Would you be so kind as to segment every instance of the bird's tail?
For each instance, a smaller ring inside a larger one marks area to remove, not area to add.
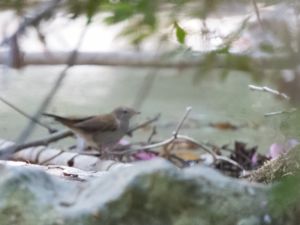
[[[75,122],[71,119],[70,119],[56,115],[48,113],[43,113],[43,116],[54,118],[54,120],[59,122],[69,127],[73,125],[74,123]]]
[[[54,118],[55,121],[57,121],[70,128],[73,128],[75,124],[91,118],[93,117],[85,117],[81,118],[71,117],[64,117],[48,113],[43,113],[43,115],[49,117]]]
[[[48,113],[44,113],[41,115],[48,117],[54,118],[55,120],[64,119],[63,117]]]

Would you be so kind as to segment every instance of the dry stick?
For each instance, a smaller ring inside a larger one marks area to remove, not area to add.
[[[195,140],[194,139],[184,135],[177,135],[177,137],[181,139],[186,140],[194,144],[205,151],[211,155],[212,155],[212,156],[214,160],[214,162],[217,160],[218,156],[211,150],[204,145]]]
[[[283,114],[290,113],[292,113],[298,110],[295,108],[293,108],[289,110],[276,111],[276,112],[265,113],[264,116],[266,117],[278,115]]]
[[[167,149],[166,153],[169,154],[173,149],[175,145],[175,144],[174,140],[176,139],[177,139],[178,134],[179,130],[183,127],[182,126],[188,115],[192,109],[193,108],[189,106],[188,108],[187,106],[185,113],[178,124],[177,125],[176,129],[172,132],[172,134],[174,138],[175,139],[169,144],[171,145],[168,145],[166,149]]]
[[[58,130],[52,128],[49,126],[41,122],[35,118],[25,112],[10,102],[7,101],[7,100],[0,96],[0,101],[1,101],[8,106],[14,110],[28,119],[31,120],[36,123],[42,127],[47,129],[50,134],[53,133],[54,133]]]
[[[69,130],[65,130],[53,134],[45,138],[44,138],[30,142],[23,144],[15,144],[11,146],[0,151],[0,154],[5,154],[1,151],[6,151],[6,149],[14,148],[14,153],[30,147],[42,146],[46,146],[51,143],[55,142],[61,139],[71,136],[73,136],[73,133]]]
[[[46,164],[48,162],[63,154],[65,151],[61,150],[60,152],[53,156],[45,160],[38,163],[40,165]],[[38,158],[36,162],[40,161],[38,160]]]
[[[217,160],[224,161],[228,162],[238,167],[243,170],[245,170],[240,164],[233,160],[225,156],[218,155],[213,152],[213,151],[208,148],[203,144],[202,144],[195,140],[187,136],[179,135],[178,134],[178,138],[180,138],[186,140],[187,140],[192,143],[203,149],[205,151],[212,155],[214,162]]]
[[[261,87],[253,85],[248,85],[249,89],[251,90],[267,92],[277,96],[279,96],[285,99],[286,100],[290,100],[290,97],[284,93],[278,91],[265,86]],[[288,113],[292,113],[296,111],[297,109],[295,108],[293,108],[289,110],[284,110],[273,112],[265,113],[264,116],[266,117],[278,115]]]
[[[67,74],[68,69],[73,66],[74,62],[76,61],[77,51],[77,50],[80,46],[83,40],[87,30],[87,26],[86,25],[81,34],[78,42],[77,45],[69,57],[67,66],[65,68],[60,74],[54,85],[42,103],[37,111],[34,116],[34,117],[37,121],[38,119],[48,106],[53,98],[57,91],[60,87],[63,81]],[[19,136],[16,142],[17,145],[24,143],[33,131],[35,127],[35,123],[31,120],[26,127],[23,130]],[[16,146],[11,146],[0,151],[0,158],[8,157],[15,153],[18,150],[14,147]]]
[[[148,120],[143,123],[140,124],[135,127],[131,128],[127,133],[127,135],[131,136],[131,134],[135,131],[144,127],[152,123],[158,121],[161,115],[160,113],[158,114],[153,118]]]
[[[155,134],[156,135],[157,134],[156,127],[157,126],[153,126],[152,130],[148,138],[147,142],[148,144],[151,143],[152,140]]]
[[[93,156],[98,157],[100,156],[100,153],[94,153],[84,152],[80,152],[82,153],[75,154],[72,158],[67,161],[69,162],[74,161],[75,158],[83,155],[89,156]],[[53,156],[49,158],[44,160],[44,161],[39,162],[40,166],[41,165],[45,164],[54,159],[67,151],[63,150],[61,150],[60,152]]]
[[[230,163],[238,167],[243,170],[245,170],[240,164],[233,160],[225,156],[218,155],[214,152],[205,146],[207,145],[211,145],[214,147],[216,147],[212,145],[212,144],[203,144],[187,136],[179,135],[178,137],[189,141],[194,144],[201,148],[210,154],[214,157],[214,161],[218,160],[223,161],[229,162]]]
[[[191,111],[192,110],[192,106],[191,108],[190,106],[186,108],[186,112],[185,113],[178,124],[176,128],[172,133],[175,138],[177,138],[178,133],[187,117]]]
[[[278,96],[283,98],[287,100],[290,100],[290,97],[286,95],[286,94],[270,88],[265,86],[262,87],[253,85],[249,84],[251,85],[248,85],[248,86],[250,90],[259,91],[267,92]]]

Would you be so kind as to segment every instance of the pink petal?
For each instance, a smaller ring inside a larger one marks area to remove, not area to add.
[[[158,153],[156,153],[148,151],[140,151],[134,154],[133,155],[136,160],[150,160],[157,157],[158,155]]]

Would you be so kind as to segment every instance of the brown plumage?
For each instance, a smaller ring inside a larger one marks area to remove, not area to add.
[[[45,113],[44,115],[53,118],[73,131],[73,133],[77,134],[85,140],[89,146],[93,147],[98,149],[109,148],[113,147],[127,132],[129,128],[129,122],[132,117],[139,113],[134,110],[130,108],[126,107],[119,107],[108,114],[86,117],[81,118],[63,117],[52,114]]]

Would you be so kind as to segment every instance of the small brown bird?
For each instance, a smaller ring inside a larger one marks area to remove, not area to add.
[[[88,145],[101,151],[102,150],[104,151],[109,150],[116,145],[121,138],[128,132],[130,119],[135,115],[140,113],[129,107],[118,107],[111,112],[107,114],[87,117],[81,118],[63,117],[51,114],[45,113],[43,115],[54,118],[54,119],[67,127],[75,134],[76,134],[85,140]]]

